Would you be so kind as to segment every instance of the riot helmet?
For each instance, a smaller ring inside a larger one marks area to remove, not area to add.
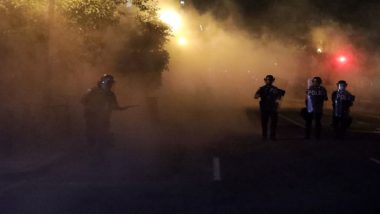
[[[114,77],[112,75],[108,74],[104,74],[101,78],[98,84],[101,88],[103,88],[108,89],[112,87],[112,86],[115,82]]]
[[[266,83],[267,84],[274,84],[272,83],[276,80],[275,79],[273,75],[267,75],[264,79],[264,80]]]
[[[337,83],[338,90],[345,90],[346,89],[348,85],[346,81],[344,80],[339,80]]]
[[[320,86],[322,83],[322,79],[320,77],[316,76],[317,77],[313,77],[312,82],[314,86]]]

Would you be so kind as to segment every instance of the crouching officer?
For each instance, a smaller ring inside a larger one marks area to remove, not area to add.
[[[319,77],[315,77],[312,79],[312,83],[311,85],[306,92],[306,113],[304,116],[306,123],[305,137],[306,139],[310,139],[310,138],[312,127],[313,119],[315,122],[315,137],[319,140],[321,136],[322,127],[321,120],[323,116],[323,110],[324,102],[328,100],[327,92],[326,90],[322,85],[322,79]]]
[[[278,101],[285,95],[285,91],[273,86],[275,79],[272,75],[267,75],[264,80],[265,81],[265,85],[259,88],[255,95],[255,99],[260,98],[260,108],[261,116],[262,134],[263,140],[266,140],[268,136],[268,124],[270,119],[270,137],[272,140],[276,140],[276,132],[278,117]]]
[[[340,80],[337,84],[337,90],[332,93],[333,116],[333,126],[336,138],[341,139],[343,139],[346,132],[352,122],[352,118],[350,116],[350,108],[355,100],[355,96],[354,96],[349,92],[346,89],[348,85],[346,81],[342,80]]]
[[[130,107],[120,107],[118,103],[117,99],[112,89],[115,82],[114,77],[108,74],[103,75],[95,88],[89,90],[87,94],[84,95],[81,102],[84,106],[84,116],[86,124],[86,134],[88,145],[91,146],[93,150],[99,151],[111,145],[113,140],[110,131],[110,123],[111,115],[112,111],[117,110],[124,110]]]

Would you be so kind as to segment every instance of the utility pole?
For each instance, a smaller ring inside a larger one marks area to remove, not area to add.
[[[55,6],[56,0],[48,0],[47,23],[48,24],[47,35],[48,39],[47,44],[47,62],[46,77],[46,81],[45,85],[46,85],[45,91],[46,97],[47,102],[50,103],[51,99],[51,91],[50,89],[52,77],[53,67],[53,47],[54,33],[53,26],[54,28]]]
[[[44,75],[41,91],[42,89],[43,101],[44,105],[41,109],[41,114],[44,115],[43,121],[43,129],[48,133],[52,133],[52,122],[54,117],[54,113],[51,108],[53,95],[52,87],[53,67],[53,56],[54,44],[53,46],[54,40],[54,24],[55,4],[55,0],[47,0],[46,23],[47,24],[46,29],[47,40],[46,47],[46,58]]]
[[[52,48],[53,36],[53,29],[55,17],[55,6],[56,0],[48,0],[48,14],[47,18],[48,28],[48,46],[49,60],[49,64],[52,51],[51,53]]]

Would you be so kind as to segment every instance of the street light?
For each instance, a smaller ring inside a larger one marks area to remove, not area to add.
[[[178,31],[179,31],[180,27],[181,29],[182,23],[182,19],[181,17],[176,11],[172,10],[162,10],[161,12],[160,10],[159,16],[160,20],[161,20],[171,28],[171,29],[174,33]]]
[[[187,39],[184,35],[185,35],[182,29],[183,21],[181,16],[176,10],[172,9],[164,9],[159,12],[159,17],[162,22],[169,26],[169,27],[172,31],[176,39],[179,46],[185,46],[189,43]]]
[[[180,37],[178,40],[178,44],[181,46],[183,46],[187,45],[187,39],[184,37]]]

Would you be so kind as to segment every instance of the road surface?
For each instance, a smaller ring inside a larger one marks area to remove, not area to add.
[[[67,154],[60,163],[45,169],[26,174],[0,177],[0,207],[1,213],[11,214],[30,213],[213,213],[378,213],[380,209],[380,155],[379,136],[370,130],[366,132],[352,132],[344,142],[334,141],[326,123],[323,141],[303,140],[302,122],[291,108],[284,111],[279,122],[278,142],[261,141],[257,109],[226,109],[225,118],[213,117],[213,111],[200,112],[189,126],[161,121],[159,128],[146,130],[130,128],[126,133],[116,130],[116,146],[108,151],[103,161],[93,159],[80,150]]]

